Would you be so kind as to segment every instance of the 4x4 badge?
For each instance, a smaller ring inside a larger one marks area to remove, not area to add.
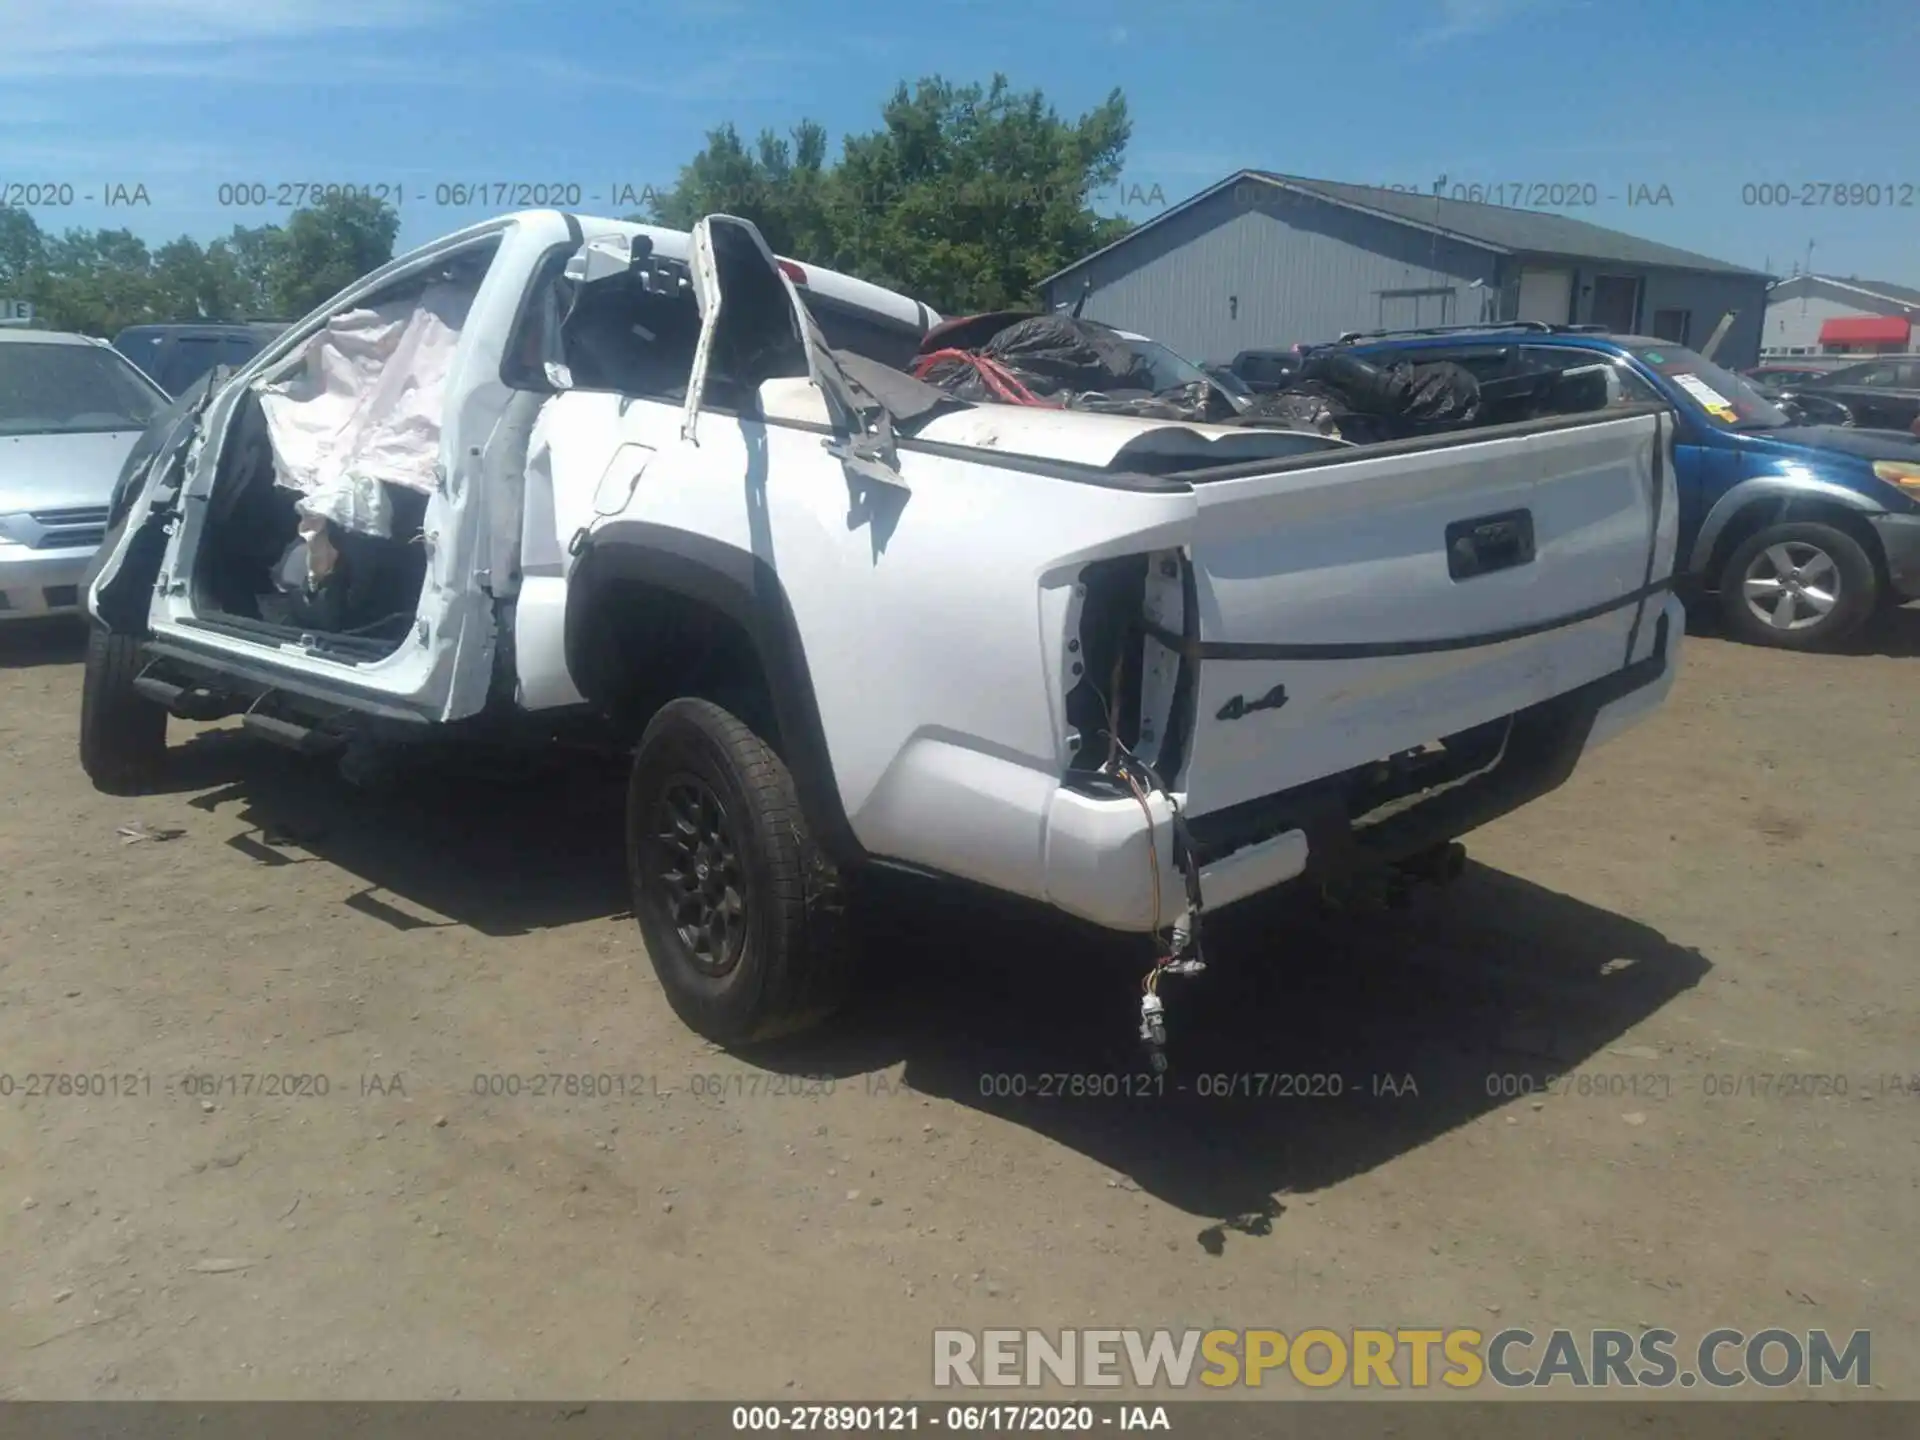
[[[1217,711],[1216,718],[1221,721],[1233,721],[1255,711],[1277,709],[1286,704],[1288,699],[1284,686],[1277,684],[1264,695],[1250,702],[1237,694]]]

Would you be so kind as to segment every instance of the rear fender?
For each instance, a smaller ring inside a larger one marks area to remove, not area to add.
[[[747,636],[765,681],[777,735],[769,737],[791,772],[803,811],[817,843],[837,863],[846,867],[866,857],[849,823],[833,769],[801,637],[785,591],[771,566],[744,550],[698,534],[638,521],[614,521],[594,532],[580,554],[568,589],[564,639],[568,668],[582,692],[596,704],[587,636],[607,581],[638,580],[708,606],[734,621]]]

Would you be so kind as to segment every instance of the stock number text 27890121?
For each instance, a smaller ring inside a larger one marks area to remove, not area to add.
[[[218,184],[214,202],[221,208],[295,209],[313,206],[327,201],[359,197],[399,207],[406,197],[405,186],[396,182],[237,181]]]

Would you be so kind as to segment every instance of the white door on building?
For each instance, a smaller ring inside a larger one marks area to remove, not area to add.
[[[1572,274],[1570,270],[1525,268],[1521,272],[1516,319],[1554,324],[1567,324],[1571,316]]]

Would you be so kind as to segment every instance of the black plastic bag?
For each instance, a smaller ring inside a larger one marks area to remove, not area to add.
[[[919,376],[925,383],[935,386],[959,399],[975,403],[996,401],[1000,398],[987,383],[978,367],[962,359],[949,357],[936,360]]]
[[[1198,421],[1203,418],[1191,405],[1183,404],[1177,391],[1164,396],[1147,393],[1116,394],[1094,391],[1068,395],[1066,399],[1068,408],[1097,413],[1155,419]]]
[[[1247,427],[1278,428],[1304,430],[1344,439],[1340,421],[1349,411],[1322,387],[1309,385],[1296,389],[1258,394],[1238,422]]]
[[[1153,392],[1154,379],[1149,363],[1110,328],[1064,315],[1041,315],[1017,322],[997,332],[979,350],[1008,369],[1037,395],[1050,396],[1062,391],[1111,393],[1117,391]]]
[[[1479,386],[1473,374],[1458,364],[1445,361],[1407,367],[1411,373],[1405,402],[1399,417],[1408,425],[1426,429],[1450,428],[1471,424],[1477,417],[1479,406]]]
[[[1479,384],[1468,370],[1449,361],[1418,365],[1402,362],[1384,368],[1337,349],[1311,354],[1301,368],[1301,378],[1288,386],[1281,395],[1311,396],[1323,400],[1347,417],[1336,421],[1344,438],[1364,442],[1467,426],[1477,418],[1480,408]],[[1375,426],[1356,421],[1354,417],[1367,417],[1380,423]]]
[[[1237,412],[1223,394],[1211,385],[1198,381],[1156,392],[1084,392],[1065,396],[1069,408],[1144,418],[1177,420],[1192,423],[1227,423],[1237,419]]]

